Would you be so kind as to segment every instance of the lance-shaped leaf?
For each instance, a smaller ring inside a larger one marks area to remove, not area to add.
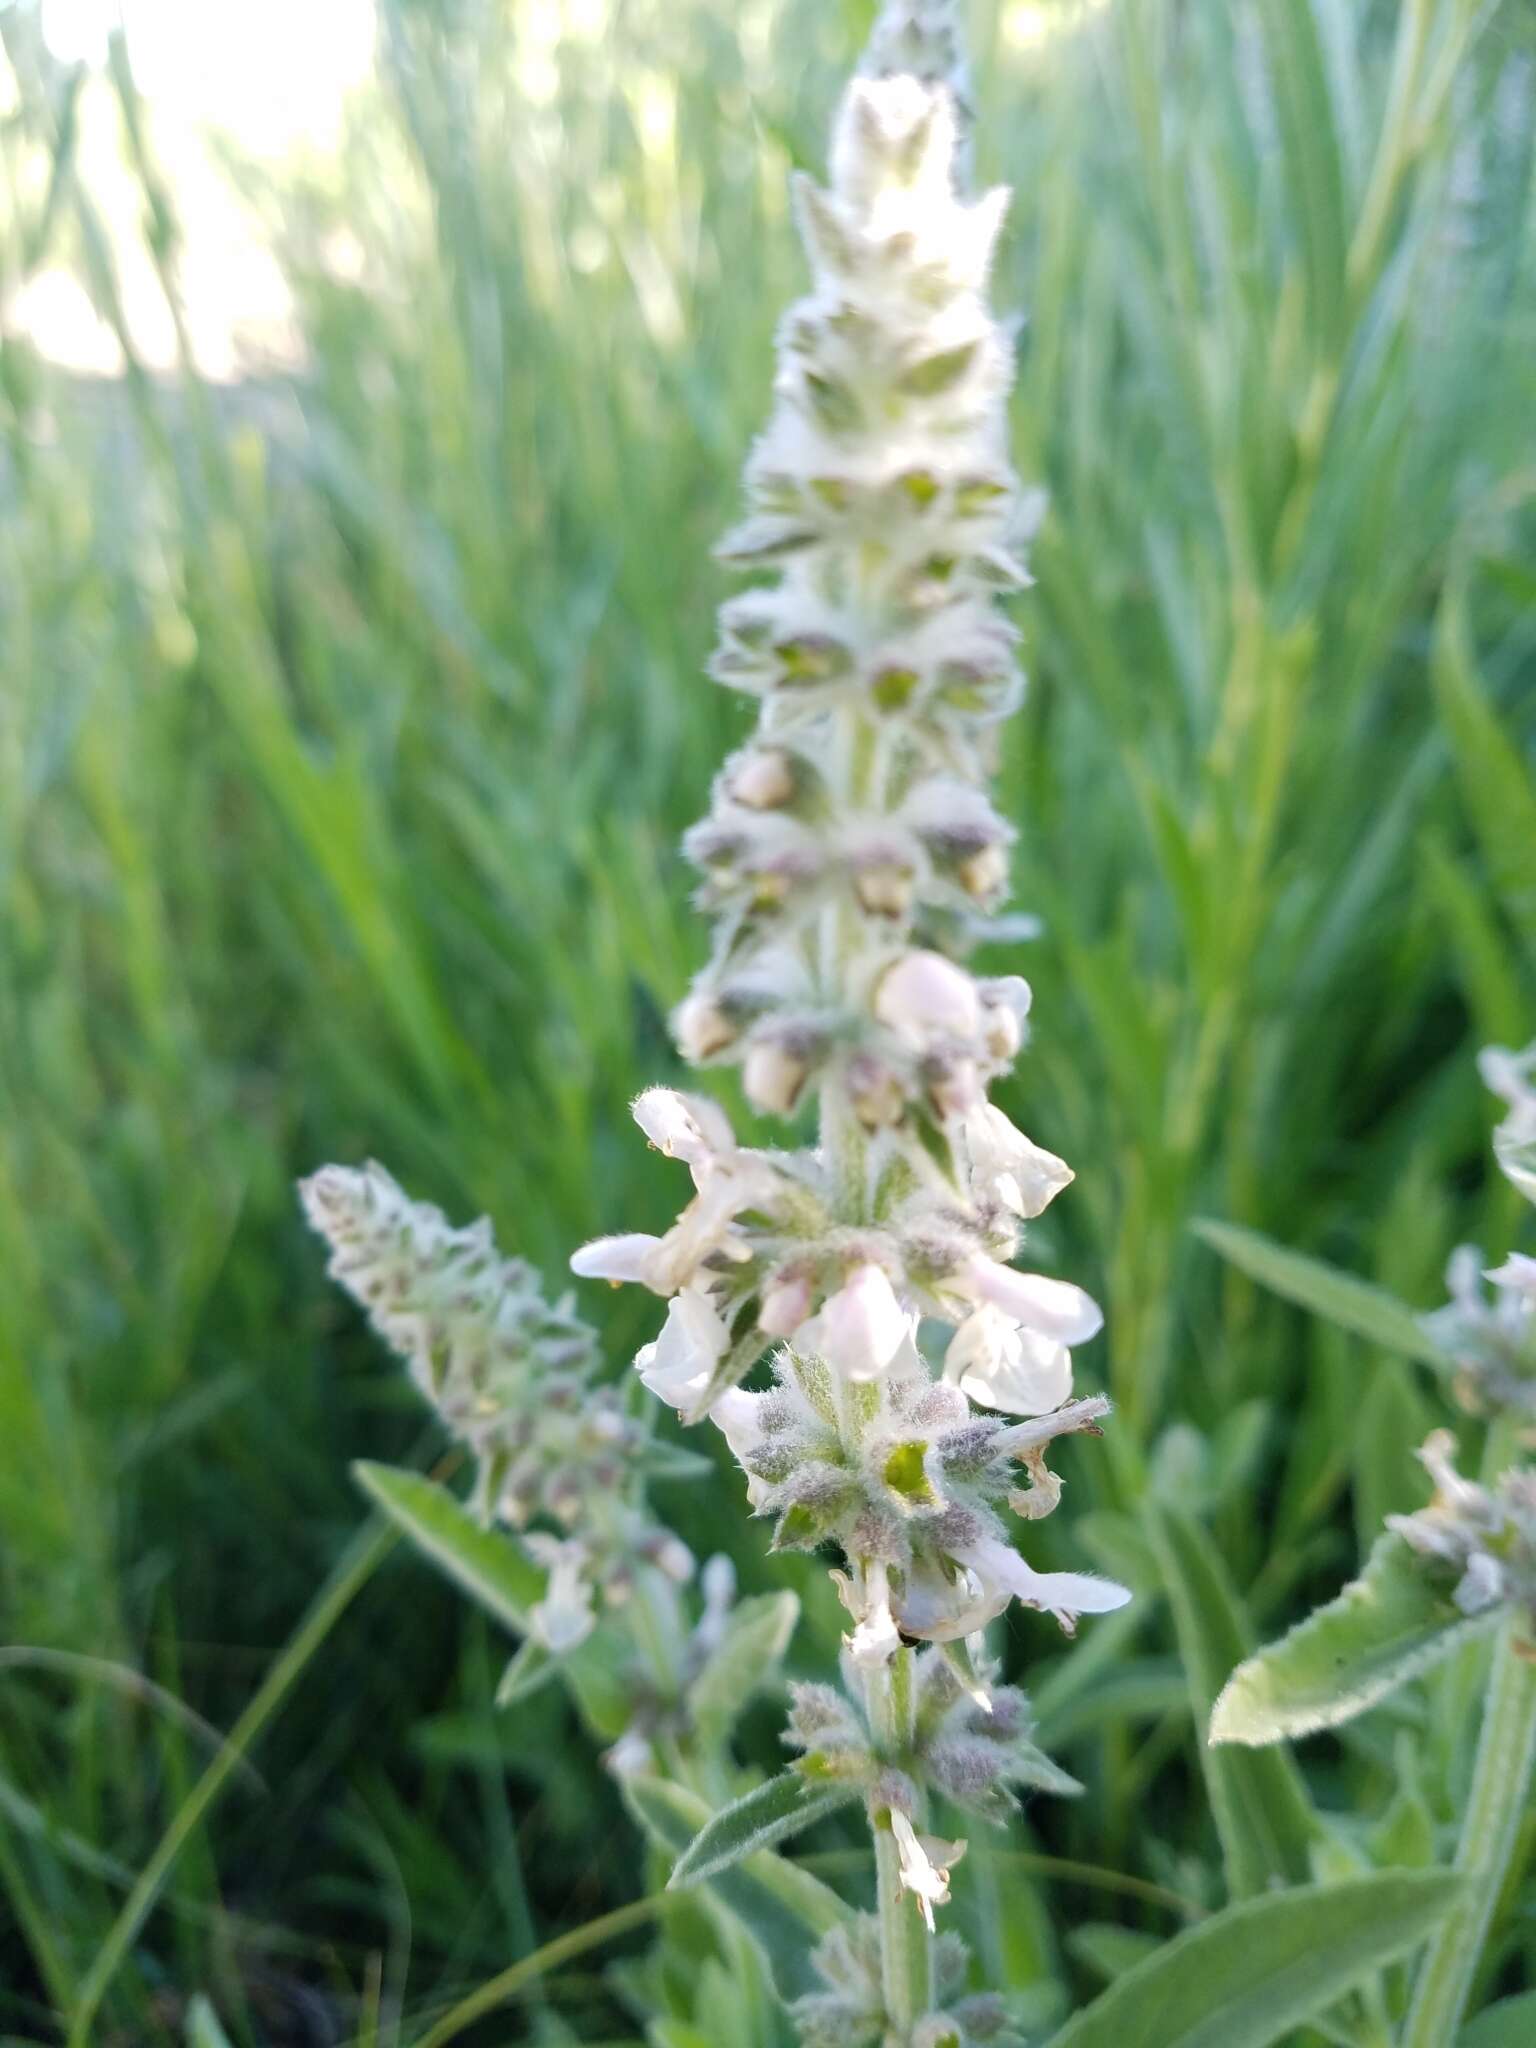
[[[823,1936],[850,1918],[849,1908],[826,1885],[770,1850],[762,1850],[746,1861],[720,1873],[710,1883],[710,1891],[751,1934],[767,1958],[779,1994],[787,2000],[818,1987],[819,1982],[810,1960],[811,1952]],[[681,1785],[638,1776],[623,1780],[625,1799],[648,1835],[670,1856],[677,1857],[710,1821],[709,1807]]]
[[[703,1454],[667,1440],[653,1437],[647,1440],[640,1453],[640,1460],[645,1476],[652,1481],[661,1482],[711,1477],[715,1470],[712,1460]]]
[[[731,1613],[720,1638],[689,1687],[687,1701],[690,1716],[707,1741],[723,1740],[753,1693],[777,1684],[781,1662],[798,1618],[800,1600],[791,1591],[757,1596],[740,1601]]]
[[[352,1468],[357,1481],[385,1512],[439,1568],[516,1635],[528,1633],[529,1611],[543,1596],[545,1575],[503,1532],[483,1526],[446,1488],[416,1472],[359,1460]]]
[[[506,1667],[496,1689],[494,1703],[499,1708],[505,1708],[523,1700],[542,1687],[558,1673],[559,1665],[543,1645],[531,1637],[524,1640]]]
[[[1271,1894],[1239,1903],[1185,1932],[1125,1973],[1050,2040],[1049,2048],[1273,2048],[1355,1985],[1424,1941],[1454,1902],[1462,1880],[1446,1873],[1388,1873]]]
[[[1456,2048],[1528,2048],[1536,2038],[1536,1990],[1502,2000],[1480,2013],[1458,2036]]]
[[[1373,1344],[1431,1365],[1444,1365],[1443,1356],[1424,1331],[1415,1313],[1386,1291],[1309,1256],[1291,1250],[1248,1228],[1211,1220],[1199,1220],[1193,1226],[1199,1236],[1229,1262],[1273,1292]]]
[[[1259,1745],[1337,1725],[1368,1709],[1402,1683],[1434,1666],[1472,1636],[1491,1628],[1500,1610],[1468,1618],[1442,1588],[1436,1588],[1428,1565],[1398,1535],[1388,1533],[1377,1540],[1364,1571],[1339,1596],[1280,1639],[1239,1666],[1226,1685],[1211,1717],[1211,1742]]]
[[[546,1575],[504,1532],[483,1526],[447,1489],[417,1472],[361,1461],[352,1467],[359,1484],[433,1563],[515,1635],[527,1636],[530,1610],[543,1597]],[[600,1628],[557,1662],[592,1730],[604,1741],[614,1741],[628,1723],[632,1707],[620,1653],[610,1632]],[[522,1675],[533,1675],[526,1664]]]
[[[680,1889],[714,1878],[755,1852],[772,1846],[859,1797],[857,1787],[846,1783],[810,1783],[796,1771],[786,1771],[760,1785],[711,1816],[681,1854],[669,1878],[669,1889]]]

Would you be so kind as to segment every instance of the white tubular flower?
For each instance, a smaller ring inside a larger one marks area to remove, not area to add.
[[[1057,1408],[1071,1396],[1072,1365],[1067,1345],[1020,1325],[990,1303],[983,1303],[962,1322],[945,1353],[945,1376],[978,1404],[1019,1416],[1039,1416]]]
[[[1479,1056],[1479,1068],[1485,1084],[1508,1104],[1508,1113],[1495,1132],[1493,1141],[1495,1156],[1507,1179],[1530,1201],[1536,1204],[1536,1040],[1519,1053],[1500,1047],[1488,1047]]]
[[[531,1555],[549,1571],[544,1594],[528,1613],[533,1637],[554,1656],[574,1650],[594,1628],[593,1587],[587,1572],[589,1559],[586,1547],[579,1539],[560,1540],[535,1530],[522,1538]]]
[[[603,1761],[610,1772],[618,1779],[647,1774],[654,1770],[655,1764],[652,1742],[643,1730],[633,1726],[626,1730],[605,1754]]]
[[[957,1553],[975,1574],[985,1589],[1017,1598],[1024,1604],[1051,1614],[1066,1634],[1073,1634],[1078,1616],[1115,1611],[1131,1599],[1130,1590],[1113,1581],[1081,1573],[1036,1573],[1013,1548],[990,1537],[983,1537]]]
[[[1536,1619],[1536,1470],[1526,1465],[1509,1468],[1489,1488],[1463,1477],[1454,1467],[1455,1439],[1448,1430],[1434,1431],[1418,1453],[1435,1486],[1430,1505],[1412,1514],[1388,1516],[1386,1524],[1427,1561],[1431,1570],[1444,1572],[1455,1581],[1450,1590],[1456,1605],[1470,1617],[1507,1602],[1519,1603],[1529,1618]]]
[[[893,1808],[889,1814],[890,1826],[898,1847],[900,1878],[903,1888],[911,1891],[930,1931],[934,1930],[934,1908],[948,1903],[950,1895],[949,1872],[963,1855],[967,1845],[962,1841],[944,1841],[931,1836],[918,1834],[905,1814]]]
[[[1504,1299],[1524,1304],[1528,1309],[1536,1309],[1536,1257],[1512,1252],[1500,1266],[1487,1269],[1484,1276],[1491,1284],[1500,1290]]]
[[[828,1300],[801,1338],[802,1348],[821,1354],[847,1381],[860,1382],[879,1379],[911,1344],[913,1318],[902,1308],[883,1269],[870,1263],[858,1267]]]
[[[1092,1298],[1073,1284],[1003,1266],[983,1256],[974,1256],[949,1283],[957,1293],[979,1304],[992,1304],[1021,1327],[1069,1346],[1088,1342],[1103,1326],[1102,1312]]]
[[[996,1107],[984,1102],[960,1120],[959,1139],[969,1166],[973,1193],[996,1200],[1020,1218],[1036,1218],[1074,1178],[1073,1170],[1053,1154],[1035,1145]]]
[[[661,1334],[636,1354],[634,1365],[645,1387],[666,1404],[680,1410],[691,1409],[704,1392],[729,1343],[729,1331],[707,1297],[696,1289],[684,1289],[672,1298]]]
[[[614,1284],[637,1282],[660,1292],[667,1291],[657,1286],[653,1277],[655,1262],[662,1240],[645,1233],[629,1233],[595,1239],[580,1247],[570,1258],[571,1271],[580,1277],[606,1280]]]
[[[901,1645],[901,1638],[892,1613],[887,1570],[883,1564],[875,1563],[867,1571],[863,1588],[864,1610],[851,1634],[844,1639],[848,1654],[854,1665],[864,1671],[882,1668]]]
[[[716,1104],[706,1098],[659,1087],[646,1090],[632,1103],[632,1115],[651,1143],[666,1156],[687,1162],[698,1185],[707,1173],[721,1161],[731,1158],[737,1148],[729,1121]]]

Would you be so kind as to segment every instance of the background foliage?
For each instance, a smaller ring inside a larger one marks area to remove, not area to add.
[[[349,1458],[432,1459],[407,1386],[324,1282],[290,1195],[297,1171],[366,1154],[556,1273],[578,1239],[666,1218],[675,1190],[623,1113],[636,1087],[676,1073],[662,1023],[702,945],[675,846],[741,713],[699,676],[723,579],[707,563],[766,399],[772,321],[802,276],[785,204],[787,170],[811,163],[869,10],[792,0],[646,0],[555,10],[467,0],[385,0],[378,72],[334,161],[246,183],[295,291],[309,367],[233,391],[145,372],[90,390],[0,333],[6,686],[0,704],[0,1743],[0,2029],[51,2041],[132,1880],[362,1518]],[[1525,1042],[1536,1019],[1536,437],[1536,37],[1528,9],[1451,0],[1128,0],[1091,11],[978,10],[981,169],[1018,187],[997,297],[1025,309],[1015,420],[1021,467],[1050,493],[1024,624],[1034,682],[1003,763],[1021,903],[1037,912],[1035,1042],[1006,1108],[1081,1172],[1039,1239],[1107,1301],[1108,1332],[1079,1375],[1117,1398],[1109,1457],[1073,1461],[1054,1563],[1082,1544],[1143,1595],[1070,1654],[1038,1623],[1008,1643],[1053,1748],[1090,1787],[966,1866],[971,1897],[1007,1893],[994,1976],[1050,2010],[1263,1873],[1430,1861],[1454,1807],[1477,1661],[1300,1757],[1318,1807],[1387,1815],[1388,1849],[1307,1809],[1288,1760],[1203,1752],[1196,1734],[1230,1663],[1345,1578],[1384,1514],[1423,1496],[1409,1451],[1442,1412],[1432,1375],[1260,1294],[1189,1229],[1202,1214],[1253,1226],[1431,1305],[1457,1238],[1508,1248],[1516,1203],[1489,1175],[1475,1045]],[[338,1621],[185,1852],[110,1984],[102,2041],[181,2042],[202,1989],[237,2042],[410,2042],[421,2018],[551,1935],[634,1898],[641,1857],[608,1785],[549,1692],[507,1722],[489,1709],[499,1650],[441,1582],[397,1558]],[[121,48],[105,80],[49,64],[26,8],[0,13],[17,92],[5,120],[4,292],[63,252],[109,320],[121,315],[109,244],[72,154],[82,94],[116,94],[152,253],[176,301],[177,223]],[[588,1957],[521,2008],[546,2038],[635,2039],[620,1993]],[[663,1501],[696,1549],[729,1548],[752,1588],[783,1584],[725,1477]],[[1531,1897],[1511,1899],[1492,1990],[1518,1988],[1536,1945]],[[814,1566],[797,1660],[824,1664],[838,1625]],[[619,1371],[647,1319],[620,1296],[595,1301]]]

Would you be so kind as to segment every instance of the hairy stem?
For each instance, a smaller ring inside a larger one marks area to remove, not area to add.
[[[898,1846],[888,1825],[881,1826],[871,1813],[876,1861],[882,1983],[887,2017],[897,2040],[904,2044],[931,2002],[931,1939],[915,1899],[907,1895],[900,1881]],[[883,1665],[868,1674],[866,1697],[872,1732],[880,1752],[894,1758],[910,1751],[915,1704],[915,1652],[902,1647]]]
[[[1472,1786],[1454,1865],[1467,1881],[1463,1898],[1442,1923],[1421,1967],[1401,2048],[1443,2048],[1455,2038],[1522,1825],[1536,1744],[1536,1650],[1517,1617],[1505,1625],[1497,1645]]]

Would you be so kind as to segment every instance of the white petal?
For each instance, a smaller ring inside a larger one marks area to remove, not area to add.
[[[1488,1269],[1485,1277],[1496,1286],[1509,1292],[1526,1296],[1536,1302],[1536,1257],[1512,1252],[1500,1266]]]
[[[964,1550],[963,1558],[984,1580],[1004,1588],[1026,1604],[1047,1612],[1068,1626],[1078,1614],[1110,1612],[1126,1604],[1132,1596],[1128,1589],[1112,1581],[1081,1573],[1036,1573],[1013,1548],[989,1536]]]
[[[631,1233],[600,1238],[583,1245],[570,1257],[570,1267],[578,1276],[620,1282],[637,1282],[654,1286],[651,1274],[651,1257],[662,1240],[644,1233]]]
[[[977,1403],[1011,1414],[1029,1416],[1045,1415],[1069,1399],[1072,1382],[1072,1363],[1067,1346],[1033,1331],[1022,1330],[990,1304],[981,1305],[960,1325],[945,1354],[945,1376]]]
[[[854,1271],[842,1288],[830,1297],[810,1327],[815,1333],[814,1348],[846,1378],[855,1382],[877,1379],[887,1371],[911,1336],[912,1319],[902,1308],[882,1268],[867,1263]]]
[[[1033,1144],[995,1105],[981,1104],[964,1119],[962,1131],[974,1178],[1017,1214],[1027,1218],[1037,1217],[1074,1177],[1073,1170],[1055,1155]]]
[[[764,1396],[737,1388],[725,1392],[711,1409],[710,1417],[721,1430],[733,1455],[740,1462],[758,1441],[761,1433],[758,1421],[758,1409]]]
[[[1017,1323],[1068,1345],[1086,1342],[1102,1328],[1102,1313],[1092,1298],[1075,1285],[1041,1275],[1022,1273],[979,1255],[969,1260],[960,1277],[963,1289],[971,1298],[992,1303]]]
[[[901,1646],[901,1638],[891,1611],[888,1583],[884,1565],[872,1565],[865,1586],[868,1602],[864,1613],[850,1636],[844,1639],[851,1660],[862,1670],[882,1669]]]
[[[705,1098],[663,1088],[650,1088],[634,1099],[631,1113],[650,1142],[668,1157],[681,1159],[697,1169],[711,1164],[717,1157],[729,1155],[736,1147],[728,1119],[717,1105]]]
[[[708,1300],[696,1290],[688,1289],[675,1296],[669,1306],[667,1319],[658,1338],[635,1355],[635,1366],[645,1386],[658,1398],[679,1409],[690,1407],[703,1392],[729,1342],[729,1331]]]

